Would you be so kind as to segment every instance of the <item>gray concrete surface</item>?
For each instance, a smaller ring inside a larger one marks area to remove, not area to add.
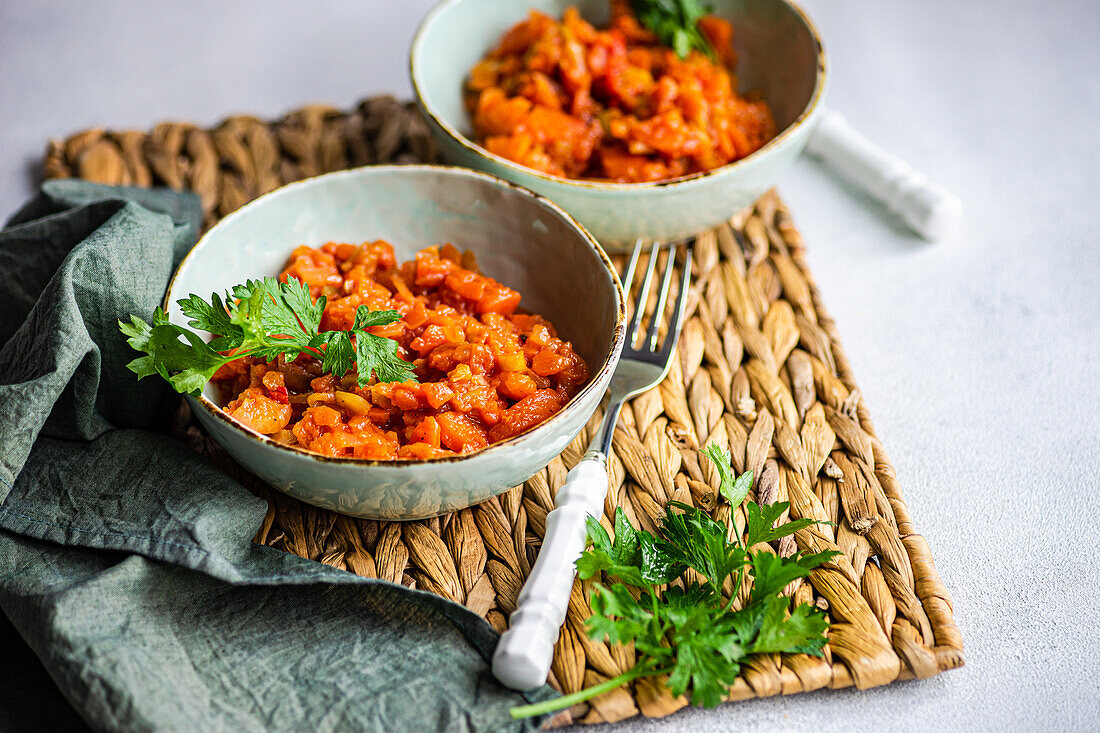
[[[956,191],[966,204],[966,232],[933,246],[913,238],[809,161],[799,161],[779,185],[808,243],[811,264],[903,486],[918,528],[929,540],[967,646],[967,666],[940,677],[863,692],[835,691],[727,705],[717,711],[687,711],[662,721],[625,723],[623,731],[830,730],[1084,730],[1100,728],[1098,548],[1100,505],[1100,246],[1096,223],[1100,160],[1097,138],[1100,2],[1002,2],[810,0],[807,5],[823,31],[833,71],[829,102],[866,133]],[[405,49],[428,0],[337,2],[76,2],[5,0],[0,5],[0,213],[9,214],[28,194],[44,139],[93,125],[145,127],[169,116],[210,123],[235,110],[269,115],[314,100],[346,105],[366,94],[387,91],[407,96]]]

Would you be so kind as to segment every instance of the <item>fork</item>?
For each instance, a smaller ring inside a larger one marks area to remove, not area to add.
[[[674,354],[685,307],[690,276],[693,239],[686,243],[681,282],[663,343],[658,343],[676,258],[676,245],[671,246],[650,323],[639,346],[635,346],[653,282],[661,243],[653,242],[648,265],[633,311],[621,357],[611,381],[606,412],[581,461],[568,473],[565,484],[557,491],[555,508],[547,515],[545,540],[510,618],[510,626],[499,639],[492,661],[492,671],[498,680],[512,689],[527,690],[540,686],[547,680],[556,641],[565,617],[576,570],[574,565],[585,547],[587,516],[601,517],[608,486],[607,461],[617,420],[625,401],[656,386],[668,372]],[[637,240],[623,280],[625,295],[629,294],[644,242]]]

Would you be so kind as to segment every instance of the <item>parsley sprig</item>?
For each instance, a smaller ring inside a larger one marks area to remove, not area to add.
[[[802,519],[775,524],[790,505],[785,502],[762,506],[750,501],[746,506],[746,526],[730,540],[727,526],[697,508],[678,502],[670,502],[656,535],[633,527],[620,507],[614,518],[614,541],[596,519],[588,517],[589,548],[577,562],[579,577],[586,579],[605,575],[618,581],[606,586],[597,582],[591,600],[593,615],[586,621],[591,638],[636,646],[636,666],[620,675],[571,695],[512,709],[513,718],[524,718],[558,710],[596,696],[641,677],[666,676],[666,685],[673,695],[689,694],[693,704],[709,707],[719,705],[735,681],[746,658],[759,653],[802,653],[821,657],[828,623],[822,611],[806,602],[791,609],[791,599],[781,593],[786,586],[838,554],[832,551],[784,557],[760,547],[814,524],[814,520]],[[719,492],[734,507],[741,505],[752,485],[752,472],[736,475],[730,465],[730,453],[712,444],[702,451],[716,466],[721,477]],[[737,609],[738,590],[749,575],[753,583],[746,601]],[[687,568],[694,569],[704,582],[683,580]],[[727,599],[723,586],[732,577],[734,591]]]
[[[163,309],[157,309],[150,324],[133,314],[129,322],[119,321],[119,327],[131,347],[144,354],[127,365],[139,378],[159,374],[178,392],[197,394],[221,366],[245,356],[271,361],[281,354],[293,358],[305,353],[321,359],[323,370],[341,378],[355,367],[359,386],[366,386],[375,374],[380,382],[417,380],[410,364],[397,356],[397,341],[370,334],[366,328],[393,323],[401,317],[396,310],[372,311],[366,306],[358,307],[351,331],[320,331],[320,324],[327,300],[323,295],[314,302],[307,287],[292,277],[285,283],[270,277],[235,286],[222,298],[215,292],[208,301],[194,294],[177,302],[192,327],[216,336],[208,343],[197,331],[170,323]]]
[[[713,10],[713,6],[698,0],[632,0],[632,8],[640,23],[656,35],[662,44],[670,47],[682,58],[686,57],[694,48],[714,60],[715,52],[711,45],[698,29],[698,21]]]

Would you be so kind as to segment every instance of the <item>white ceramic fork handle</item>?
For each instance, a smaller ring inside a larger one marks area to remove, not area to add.
[[[545,537],[534,566],[517,600],[517,606],[510,618],[510,626],[499,639],[492,663],[493,673],[500,682],[513,689],[528,690],[544,685],[550,669],[554,646],[564,620],[576,571],[575,564],[585,546],[587,515],[602,516],[608,484],[605,456],[597,451],[590,451],[568,474],[565,484],[558,490],[555,508],[547,515]]]
[[[948,236],[957,228],[962,216],[962,204],[957,196],[929,180],[906,163],[883,150],[854,129],[840,113],[826,109],[807,143],[806,151],[813,156],[819,158],[843,178],[897,215],[913,230],[926,239],[935,240]]]

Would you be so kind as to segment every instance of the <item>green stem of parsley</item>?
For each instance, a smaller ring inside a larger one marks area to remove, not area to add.
[[[740,589],[744,582],[747,571],[746,566],[741,566],[738,570],[737,581],[733,588],[730,598],[724,608],[727,612],[731,610],[738,596]],[[734,513],[731,510],[730,521],[733,525],[735,538],[739,546],[748,554],[748,549],[745,545],[741,530],[737,528],[736,518]],[[736,509],[736,507],[731,508]]]
[[[727,612],[731,611],[734,604],[738,596],[740,587],[741,587],[744,581],[746,571],[744,567],[743,567],[738,570],[737,581],[733,587],[731,595],[724,607],[723,611]]]
[[[591,687],[583,689],[573,693],[541,702],[512,708],[510,712],[513,719],[523,719],[557,711],[598,696],[615,689],[637,678],[661,675],[670,673],[673,668],[663,669],[647,669],[643,667],[636,667],[630,670]]]

